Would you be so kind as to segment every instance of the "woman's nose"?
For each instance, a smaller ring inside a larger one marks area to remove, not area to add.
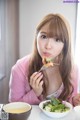
[[[49,38],[46,43],[45,47],[47,48],[45,49],[51,49],[52,43],[51,41],[53,41]]]

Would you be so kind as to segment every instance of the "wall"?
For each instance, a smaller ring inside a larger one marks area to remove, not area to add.
[[[69,22],[71,27],[72,35],[72,40],[75,41],[75,37],[76,23],[76,15],[77,3],[63,3],[63,0],[33,0],[35,1],[29,0],[20,0],[19,9],[20,12],[19,17],[20,23],[19,21],[20,29],[19,28],[20,36],[20,57],[22,57],[31,52],[32,44],[34,38],[35,28],[36,26],[42,18],[43,16],[49,13],[60,13],[66,17],[66,18]]]
[[[19,9],[18,4],[19,6],[18,1],[19,0],[15,1],[17,0],[3,0],[1,1],[0,2],[1,3],[2,3],[4,14],[2,14],[4,17],[4,32],[2,34],[4,35],[5,47],[4,46],[5,52],[5,63],[6,61],[5,70],[5,77],[1,80],[0,81],[0,103],[7,103],[8,101],[9,84],[10,75],[12,66],[14,65],[19,57],[19,35],[18,30],[19,32],[19,27],[18,22],[19,24],[18,13],[19,15],[18,7]]]

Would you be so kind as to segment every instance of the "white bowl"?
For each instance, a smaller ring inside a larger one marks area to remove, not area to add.
[[[80,117],[80,105],[76,106],[75,105],[74,110],[75,112],[78,117]]]
[[[43,113],[50,117],[55,118],[60,118],[66,116],[68,114],[69,114],[73,107],[69,102],[63,101],[62,103],[66,105],[64,106],[71,108],[69,110],[61,113],[59,112],[50,112],[43,109],[43,104],[44,104],[50,101],[51,100],[48,100],[44,101],[39,104],[39,108],[43,111]]]

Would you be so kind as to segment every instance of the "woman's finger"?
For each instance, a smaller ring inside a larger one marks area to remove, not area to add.
[[[35,72],[35,74],[34,72],[30,78],[30,85],[33,85],[34,79],[34,78],[37,74],[37,72]]]
[[[32,84],[36,84],[37,79],[41,76],[42,73],[37,73],[32,79]]]
[[[41,88],[43,84],[43,80],[42,80],[39,85]]]
[[[38,78],[42,75],[41,71],[39,74],[38,72],[36,73],[35,74],[31,76],[30,80],[30,84],[31,86],[35,86],[36,85],[36,81],[38,81]]]
[[[43,77],[43,74],[41,74],[35,82],[36,86],[37,87],[38,87]]]
[[[36,72],[31,75],[30,80],[31,80],[36,76],[38,72]]]

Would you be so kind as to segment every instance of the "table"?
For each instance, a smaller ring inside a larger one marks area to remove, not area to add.
[[[28,119],[29,120],[80,120],[80,119],[76,114],[74,110],[72,110],[69,114],[62,118],[51,118],[45,115],[40,109],[38,105],[32,105],[32,110],[30,115]]]

